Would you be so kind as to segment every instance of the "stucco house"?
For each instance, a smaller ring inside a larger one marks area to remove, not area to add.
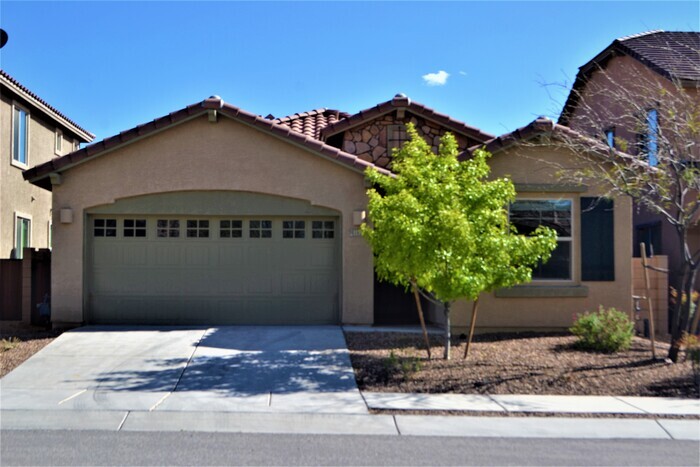
[[[648,158],[651,164],[655,164],[656,134],[669,126],[664,120],[664,108],[670,101],[678,112],[700,105],[700,32],[671,32],[656,30],[617,39],[580,68],[559,120],[560,124],[590,135],[600,140],[605,139],[619,149],[624,141],[624,150],[630,154]],[[675,273],[681,263],[680,246],[674,227],[660,216],[642,208],[634,210],[634,255],[639,256],[639,242],[646,242],[648,254],[667,255],[670,272],[670,283],[675,285],[677,278]],[[629,108],[612,98],[617,94],[624,97],[618,101],[636,100],[635,112],[644,112],[647,124],[641,128],[630,124],[635,120],[623,117]],[[689,231],[688,242],[692,251],[700,250],[700,224]],[[688,145],[688,160],[700,161],[700,144]],[[598,120],[594,125],[591,116]],[[678,99],[679,92],[685,96]],[[654,89],[664,90],[664,94]]]
[[[406,140],[403,124],[413,120],[423,137],[436,144],[444,131],[454,132],[466,158],[471,147],[485,146],[495,153],[491,160],[494,175],[511,174],[519,192],[519,200],[511,209],[513,221],[528,225],[543,222],[558,228],[561,241],[553,262],[540,268],[531,284],[497,292],[484,299],[482,328],[561,328],[571,325],[572,314],[603,305],[629,310],[631,299],[631,205],[627,199],[614,200],[603,213],[583,213],[581,207],[598,194],[586,187],[561,185],[551,167],[538,159],[565,161],[571,156],[557,147],[533,149],[515,144],[519,140],[553,134],[564,128],[544,119],[499,139],[415,102],[402,95],[353,115],[324,108],[280,118],[255,116],[215,96],[25,171],[26,181],[53,193],[55,247],[52,260],[52,316],[55,326],[85,323],[254,324],[366,324],[400,322],[403,316],[416,315],[411,300],[390,312],[381,303],[401,303],[401,290],[383,288],[374,278],[372,252],[358,231],[365,219],[366,199],[365,170],[370,166],[389,174],[390,150]],[[454,321],[456,329],[466,326],[466,302],[458,306]],[[440,314],[433,310],[432,319],[439,322]]]
[[[65,155],[78,149],[80,143],[88,143],[94,139],[94,135],[78,125],[20,83],[4,71],[0,69],[0,153],[3,159],[0,171],[0,259],[20,258],[24,247],[47,248],[51,247],[51,193],[25,182],[22,176],[23,170]]]

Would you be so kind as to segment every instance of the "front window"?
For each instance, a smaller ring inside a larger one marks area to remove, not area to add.
[[[61,131],[61,130],[56,129],[55,134],[55,152],[58,156],[62,153],[63,149],[63,135]]]
[[[557,232],[557,246],[547,262],[538,264],[533,270],[532,279],[549,280],[571,280],[572,248],[572,200],[517,200],[510,207],[510,221],[519,234],[529,235],[540,225],[551,228]]]
[[[28,134],[29,114],[22,108],[15,106],[13,113],[13,136],[12,153],[13,161],[26,166],[28,162]]]
[[[387,128],[387,144],[390,151],[394,149],[400,149],[403,144],[408,140],[408,136],[405,125],[401,124],[399,125],[389,125]]]
[[[614,148],[615,146],[615,130],[614,128],[610,128],[605,131],[605,135],[607,144],[610,148]]]
[[[31,223],[30,219],[24,218],[17,215],[16,220],[15,254],[14,257],[17,259],[23,259],[23,252],[24,248],[30,247]]]
[[[656,166],[658,162],[658,138],[659,134],[658,117],[658,111],[655,109],[649,109],[646,113],[646,127],[642,142],[642,152],[651,166]]]

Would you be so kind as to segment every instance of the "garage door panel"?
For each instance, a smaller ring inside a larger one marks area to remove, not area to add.
[[[152,263],[157,266],[177,266],[180,264],[181,246],[179,243],[173,243],[169,244],[151,246],[155,251],[155,256]]]
[[[281,288],[281,294],[294,294],[303,295],[307,292],[306,275],[303,273],[295,273],[286,273],[282,275]]]
[[[314,267],[321,267],[319,268],[332,267],[334,264],[335,250],[332,245],[319,245],[319,246],[311,250],[311,265]]]
[[[239,268],[242,264],[244,249],[242,245],[225,245],[218,247],[218,265],[222,268],[228,269],[234,267]]]
[[[91,263],[86,283],[89,288],[89,321],[115,323],[119,322],[167,324],[333,324],[338,322],[338,286],[339,268],[337,239],[311,238],[312,217],[305,220],[306,230],[299,238],[282,237],[283,218],[272,219],[271,238],[250,238],[249,221],[254,218],[226,217],[241,220],[242,228],[234,234],[232,221],[227,236],[221,235],[220,219],[196,217],[209,222],[208,238],[187,237],[186,218],[179,218],[180,231],[171,236],[173,229],[157,229],[157,216],[139,216],[146,219],[147,234],[139,238],[123,238],[123,217],[117,216],[117,235],[113,237],[90,238]]]
[[[131,266],[146,266],[149,262],[149,258],[148,245],[141,243],[137,244],[125,244],[122,249],[122,260],[121,264]]]

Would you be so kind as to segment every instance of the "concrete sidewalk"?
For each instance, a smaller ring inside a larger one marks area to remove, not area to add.
[[[621,414],[644,415],[679,415],[700,416],[700,400],[694,399],[651,397],[607,396],[569,396],[547,395],[499,395],[384,393],[362,392],[369,409],[386,410],[456,411],[475,412],[580,414]]]
[[[618,439],[652,439],[700,441],[700,420],[609,419],[550,417],[487,417],[343,414],[307,414],[203,412],[196,413],[159,411],[68,411],[2,410],[0,414],[0,430],[69,430],[221,432],[232,433],[265,433],[353,435],[427,436],[521,438]]]

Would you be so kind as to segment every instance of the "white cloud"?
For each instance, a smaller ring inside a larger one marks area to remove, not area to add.
[[[460,69],[459,73],[460,75],[465,76],[468,74],[464,71],[461,71]]]
[[[436,73],[429,73],[422,76],[423,80],[425,81],[428,86],[441,86],[445,85],[450,74],[443,70],[441,70]]]

